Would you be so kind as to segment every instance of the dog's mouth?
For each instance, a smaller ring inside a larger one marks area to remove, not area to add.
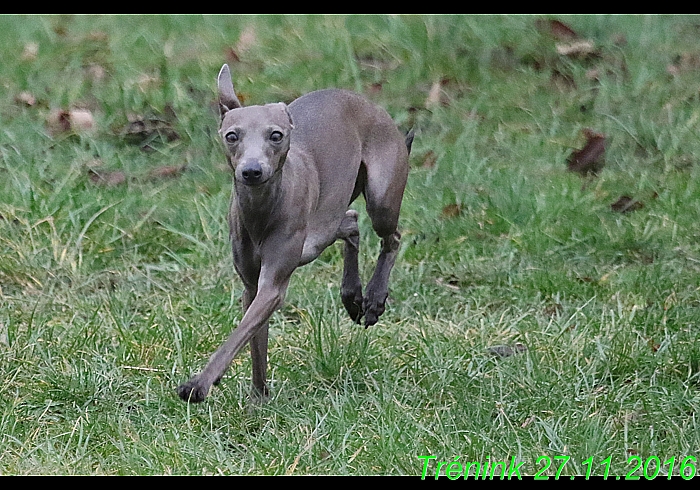
[[[242,179],[244,178],[240,179],[236,179],[239,183],[246,186],[247,187],[259,187],[263,185],[268,182],[269,178],[268,179],[260,180]]]

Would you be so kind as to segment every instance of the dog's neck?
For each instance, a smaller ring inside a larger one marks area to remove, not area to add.
[[[281,169],[272,175],[270,179],[261,185],[249,186],[234,180],[234,201],[237,208],[239,219],[250,235],[261,238],[268,227],[273,224],[273,218],[280,214],[274,210],[281,205],[284,191],[282,183],[282,173]]]

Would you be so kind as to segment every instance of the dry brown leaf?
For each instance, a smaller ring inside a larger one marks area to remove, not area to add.
[[[674,58],[673,62],[667,66],[667,72],[673,76],[677,76],[685,72],[700,69],[700,53],[684,52]]]
[[[23,51],[21,55],[21,59],[27,61],[34,61],[37,57],[39,49],[39,44],[35,42],[30,42],[24,45]]]
[[[96,184],[112,187],[126,183],[126,175],[121,171],[100,171],[93,168],[89,168],[88,173],[89,179]]]
[[[233,64],[238,63],[241,61],[239,56],[235,49],[231,47],[227,47],[224,51],[224,55],[226,60],[228,64]]]
[[[401,63],[394,59],[384,59],[371,54],[366,54],[364,55],[356,56],[355,58],[362,68],[365,68],[377,71],[388,71],[395,70]]]
[[[600,70],[597,68],[593,68],[588,70],[587,70],[585,75],[586,79],[593,81],[599,81],[600,77]]]
[[[611,38],[612,42],[617,46],[624,46],[627,44],[627,40],[626,36],[622,33],[616,33],[618,34],[614,34]]]
[[[435,280],[436,284],[447,288],[456,291],[460,290],[459,286],[460,282],[458,278],[453,275],[451,275],[446,278],[438,278]]]
[[[127,143],[141,146],[144,149],[150,148],[150,144],[159,138],[166,141],[170,142],[180,139],[179,133],[176,131],[168,120],[177,118],[173,112],[166,107],[166,112],[163,117],[145,117],[138,115],[133,115],[129,116],[129,122],[119,131],[119,135]]]
[[[428,95],[425,102],[425,107],[429,109],[436,106],[441,105],[443,99],[442,94],[442,81],[435,81],[432,85]]]
[[[29,91],[23,91],[16,95],[14,99],[16,103],[28,106],[29,107],[34,106],[37,102],[35,97]]]
[[[86,37],[85,39],[92,42],[103,43],[105,43],[109,41],[109,37],[107,33],[103,31],[91,31]]]
[[[554,303],[549,305],[544,308],[543,313],[547,316],[552,317],[557,316],[561,312],[563,308],[561,304],[557,303]]]
[[[181,175],[187,168],[187,164],[181,165],[165,166],[159,167],[150,171],[148,175],[150,179],[160,179],[177,177]]]
[[[71,128],[70,121],[69,112],[65,110],[52,110],[47,117],[47,126],[49,131],[52,135],[56,135],[62,133],[68,132]]]
[[[59,134],[68,132],[83,133],[94,129],[95,125],[94,118],[90,110],[85,109],[78,109],[62,110],[52,110],[47,117],[47,126],[50,133],[55,136]]]
[[[366,90],[366,93],[371,96],[371,95],[375,95],[381,92],[383,87],[383,83],[381,82],[376,82],[369,85]]]
[[[144,92],[148,91],[151,88],[159,86],[161,82],[160,78],[157,76],[147,74],[143,74],[137,79],[136,83],[140,90]]]
[[[629,196],[623,194],[615,203],[611,204],[611,209],[616,212],[625,213],[637,210],[642,209],[644,206],[643,202],[635,200]]]
[[[446,219],[455,218],[461,214],[462,209],[460,205],[455,203],[444,206],[441,213],[441,218]]]
[[[557,69],[553,69],[550,79],[554,85],[563,90],[568,90],[577,88],[574,78],[569,74],[563,72]]]
[[[239,56],[244,53],[248,51],[258,43],[258,39],[256,30],[253,24],[248,24],[243,30],[234,48],[234,52]]]
[[[681,71],[678,66],[671,64],[670,63],[667,67],[667,72],[671,75],[675,77],[680,75]]]
[[[560,41],[570,41],[579,38],[579,35],[568,25],[556,19],[537,19],[535,24],[537,29],[541,32],[552,36]]]
[[[556,49],[557,53],[563,56],[571,57],[584,58],[597,53],[594,42],[590,40],[578,40],[568,43],[560,43],[556,44]]]
[[[67,112],[72,131],[79,132],[85,132],[94,129],[95,123],[92,112],[86,109],[72,109]]]
[[[604,158],[606,142],[606,137],[600,133],[587,128],[582,131],[587,138],[587,142],[583,149],[575,151],[571,154],[567,161],[569,171],[576,172],[582,175],[596,174],[601,171],[604,165]]]
[[[660,344],[655,342],[653,338],[649,338],[648,340],[648,344],[650,348],[654,353],[658,351],[661,346],[660,345]]]
[[[107,72],[105,68],[101,65],[96,63],[91,63],[85,68],[85,72],[87,76],[91,81],[96,82],[102,81],[106,78]]]
[[[431,150],[429,150],[425,155],[423,158],[422,168],[432,168],[436,165],[437,161],[437,155]]]

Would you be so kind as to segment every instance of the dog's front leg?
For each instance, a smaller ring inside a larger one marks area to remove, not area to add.
[[[255,337],[253,344],[254,374],[255,387],[261,392],[265,392],[263,365],[263,355],[267,354],[260,347],[263,341],[267,344],[267,332],[261,331],[267,328],[268,320],[274,311],[281,306],[284,300],[291,275],[299,264],[305,237],[302,229],[295,233],[287,234],[268,238],[261,250],[261,267],[257,290],[254,298],[248,307],[238,327],[233,331],[225,342],[211,357],[203,371],[178,387],[178,395],[185,401],[198,403],[205,399],[212,385],[221,378],[238,352]]]
[[[252,376],[254,391],[253,396],[263,399],[268,396],[269,392],[266,379],[267,367],[268,338],[269,322],[266,321],[258,330],[256,334],[251,337],[250,346],[252,369]],[[244,294],[244,300],[246,311],[252,300],[247,298],[248,295]]]
[[[178,395],[185,401],[196,403],[203,402],[214,382],[221,378],[236,355],[254,336],[263,334],[259,331],[265,327],[271,315],[283,302],[289,278],[287,280],[276,285],[270,284],[260,287],[255,297],[240,323],[225,342],[211,357],[203,371],[178,387]]]

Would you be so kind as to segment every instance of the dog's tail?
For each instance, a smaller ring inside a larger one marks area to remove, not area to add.
[[[405,143],[409,154],[410,154],[413,141],[414,140],[415,132],[413,128],[411,128],[407,133],[405,139]]]

